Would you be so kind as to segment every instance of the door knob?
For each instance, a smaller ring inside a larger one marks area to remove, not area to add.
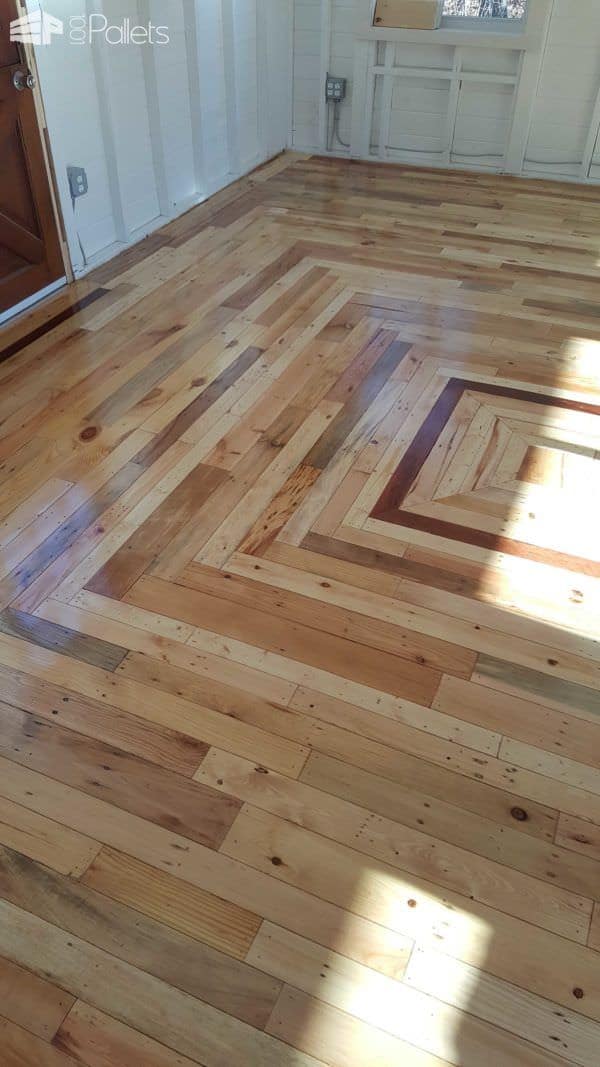
[[[13,85],[18,91],[22,91],[26,89],[33,89],[36,85],[36,80],[33,74],[28,71],[18,70],[13,73]]]

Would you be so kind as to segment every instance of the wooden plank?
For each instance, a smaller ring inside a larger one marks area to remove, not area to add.
[[[587,1020],[577,1012],[559,1008],[556,1004],[492,977],[481,970],[470,967],[438,952],[418,950],[413,955],[405,979],[406,983],[429,996],[434,996],[452,1006],[503,1028],[508,1017],[511,1021],[511,1029],[523,1039],[543,1048],[550,1057],[556,1053],[584,1067],[592,1067],[596,1060],[599,1036],[598,1024]],[[515,1061],[520,1062],[519,1053],[515,1050]],[[497,1056],[493,1040],[489,1043]]]
[[[571,682],[549,677],[531,669],[485,655],[479,655],[472,680],[514,695],[527,697],[535,702],[572,713],[596,721],[599,714],[598,697],[597,691],[590,687]]]
[[[53,873],[5,848],[0,854],[4,900],[73,935],[144,972],[161,979],[166,985],[186,992],[193,997],[222,1009],[260,1029],[264,1027],[281,989],[281,983],[250,966],[137,912],[89,887]]]
[[[597,195],[585,186],[288,154],[224,190],[2,331],[11,358],[0,364],[0,972],[6,1002],[1,1062],[92,1067],[296,1067],[544,1065],[596,1067],[600,1017],[600,850],[598,561],[593,539],[600,394],[597,353]],[[187,57],[199,58],[195,10],[185,1]],[[358,49],[356,71],[370,101],[369,46]],[[399,511],[370,517],[392,489]],[[194,162],[203,170],[201,130]]]
[[[252,366],[262,354],[263,350],[255,346],[248,347],[192,401],[158,434],[135,456],[135,462],[144,467],[149,467],[203,415]]]
[[[78,877],[85,871],[99,850],[100,844],[88,836],[75,831],[13,801],[3,791],[0,801],[0,842],[59,871]]]
[[[566,815],[561,813],[558,824],[556,836],[556,843],[583,855],[598,860],[600,859],[600,826],[596,823]]]
[[[419,808],[423,815],[411,820],[394,818],[394,795],[399,792],[379,779],[376,800],[386,795],[390,798],[390,811],[374,811],[349,795],[341,796],[330,788],[328,796],[315,789],[304,789],[309,764],[320,759],[318,753],[313,754],[302,776],[304,782],[293,782],[231,755],[212,748],[196,776],[199,780],[231,793],[245,802],[344,844],[397,866],[402,870],[459,892],[463,891],[461,869],[468,867],[470,874],[470,897],[491,900],[485,877],[500,879],[500,872],[483,859],[495,863],[501,841],[503,845],[503,897],[497,896],[495,906],[510,911],[511,887],[519,887],[519,914],[526,906],[527,892],[536,892],[536,887],[516,875],[517,871],[590,898],[597,897],[600,868],[591,853],[588,861],[573,862],[568,850],[539,843],[517,831],[495,826],[485,819],[471,817],[461,809],[453,809],[454,829],[431,834],[422,828],[427,821],[432,822],[431,809],[436,807],[432,799],[422,799]],[[346,766],[348,778],[353,775],[366,792],[374,777]],[[537,886],[541,906],[544,890]],[[437,863],[443,864],[443,873],[437,870]]]
[[[142,862],[270,919],[386,973],[394,974],[399,966],[403,966],[412,945],[410,939],[356,916],[346,915],[343,910],[290,887],[278,887],[277,883],[221,854],[112,807],[44,777],[2,761],[0,784],[0,794],[17,798],[28,813],[52,809],[55,821],[98,833],[105,844]]]
[[[348,588],[337,582],[323,582],[321,576],[300,574],[287,567],[282,567],[264,558],[260,562],[238,553],[228,561],[228,569],[244,577],[251,575],[255,580],[307,596],[338,608],[355,611],[363,616],[412,630],[423,635],[423,640],[445,641],[451,631],[456,643],[462,645],[463,655],[467,651],[487,653],[491,651],[510,662],[522,662],[525,666],[587,686],[596,687],[600,673],[600,664],[582,656],[511,636],[482,623],[467,621],[409,604],[400,599],[385,598]]]
[[[2,999],[2,1016],[45,1041],[51,1041],[74,1004],[74,998],[46,980],[5,959],[0,959],[0,995]]]
[[[226,835],[241,806],[236,800],[204,787],[120,750],[4,704],[0,704],[0,753],[15,762],[61,781],[89,795],[98,797],[167,829],[175,828],[184,836],[216,849]]]
[[[267,815],[244,811],[223,848],[227,852],[286,882],[307,888],[335,901],[345,901],[344,906],[356,913],[368,916],[407,936],[414,936],[420,944],[443,950],[446,954],[478,967],[484,959],[486,970],[511,982],[518,974],[530,990],[571,1008],[580,999],[572,989],[585,989],[585,1002],[576,1008],[597,1021],[600,1017],[600,992],[593,992],[598,982],[597,962],[593,953],[582,944],[565,939],[472,901],[465,907],[458,895],[450,894],[428,896],[413,890],[412,879],[405,885],[393,869],[370,859],[363,879],[353,853]],[[559,950],[568,970],[558,972],[551,962]],[[494,952],[487,953],[488,939],[493,937]],[[586,983],[578,983],[585,973]]]
[[[439,675],[426,667],[407,662],[399,657],[357,644],[335,634],[326,634],[303,623],[288,623],[255,608],[243,608],[208,594],[151,578],[142,578],[126,596],[127,602],[154,611],[160,606],[162,612],[202,627],[208,617],[212,629],[226,636],[256,644],[267,650],[282,653],[294,660],[316,667],[322,667],[367,685],[371,685],[425,704],[430,702],[439,682]]]
[[[485,719],[491,729],[495,729],[507,736],[557,754],[595,766],[600,766],[600,722],[588,722],[559,712],[535,702],[481,687],[471,682],[445,676],[434,701],[434,707],[461,718],[478,723]]]
[[[182,1056],[151,1038],[78,1000],[61,1027],[53,1042],[55,1047],[72,1056],[85,1056],[86,1067],[129,1067],[133,1064],[142,1064],[146,1067],[192,1067],[197,1062]]]
[[[167,872],[150,867],[128,855],[103,847],[81,880],[84,884],[169,926],[188,936],[241,960],[245,958],[262,921],[258,915],[187,882],[175,878]]]
[[[321,793],[303,783],[293,782],[240,759],[212,749],[196,777],[205,783],[229,791],[248,804],[397,867],[405,874],[458,892],[524,918],[536,914],[536,920],[543,926],[545,907],[554,912],[561,901],[568,906],[569,894],[561,892],[556,898],[557,879],[545,876],[552,888],[543,887],[515,870],[507,856],[503,857],[503,871],[488,859],[474,853],[473,848],[465,850],[370,812],[354,804]],[[592,899],[597,891],[600,867],[591,863],[586,873],[580,864],[576,877],[578,889]],[[499,884],[502,874],[502,889],[499,893],[493,886]],[[537,902],[537,911],[528,904],[528,899]],[[562,877],[569,883],[569,875],[565,872]],[[464,877],[464,869],[469,871],[466,883]],[[564,865],[568,869],[569,854]]]
[[[228,599],[242,606],[255,606],[269,611],[282,619],[302,621],[308,625],[334,635],[341,633],[360,644],[367,644],[381,651],[394,653],[411,662],[437,670],[446,669],[466,677],[471,675],[476,656],[450,642],[418,636],[409,628],[389,623],[372,614],[366,622],[363,613],[322,601],[319,612],[315,613],[311,591],[317,583],[326,592],[330,585],[312,576],[307,576],[305,584],[299,579],[296,587],[286,591],[269,583],[270,562],[249,561],[248,557],[237,553],[227,564],[227,577],[213,569],[201,567],[195,563],[189,566],[181,576],[180,582],[198,591]],[[294,582],[295,574],[290,572],[290,585]]]
[[[0,602],[4,607],[21,593],[57,559],[69,550],[79,536],[136,481],[141,469],[134,464],[126,464],[107,484],[104,488],[83,504],[64,522],[53,531],[39,547],[35,549],[4,579],[0,583]]]
[[[136,581],[161,554],[168,547],[170,542],[192,517],[196,509],[204,503],[226,478],[225,472],[199,464],[137,529],[87,585],[88,590],[120,600]]]
[[[127,649],[98,638],[91,638],[65,627],[38,618],[23,612],[8,609],[0,614],[0,631],[16,637],[22,637],[34,644],[47,649],[53,649],[80,660],[113,671],[126,655]]]
[[[22,1067],[26,1064],[36,1064],[36,1067],[75,1067],[80,1061],[55,1048],[26,1030],[5,1019],[0,1018],[0,1042],[2,1046],[2,1054],[6,1067]]]
[[[360,1064],[367,1064],[371,1067],[378,1063],[389,1065],[400,1062],[407,1067],[448,1067],[450,1061],[439,1058],[361,1022],[353,1016],[326,1005],[318,1000],[287,985],[268,1025],[268,1031],[291,1043],[303,1052],[327,1057],[329,1061],[344,1067],[356,1067]]]
[[[132,681],[128,678],[84,665],[70,667],[70,683],[80,693],[110,707],[116,706],[124,711],[208,743],[237,747],[246,755],[253,751],[265,760],[292,774],[298,774],[308,754],[302,746],[274,737],[270,739],[264,731],[241,724],[204,706],[200,718],[197,705],[173,695],[167,705],[159,691]],[[45,678],[54,683],[64,680],[64,657],[40,651],[33,663],[25,644],[9,637],[0,638],[0,663],[21,669],[30,670],[36,677]],[[156,668],[155,662],[150,660],[150,666]]]
[[[190,778],[208,751],[208,745],[184,733],[160,726],[111,706],[85,697],[78,693],[16,670],[0,667],[0,677],[4,702],[85,736],[92,738]]]
[[[515,805],[507,810],[505,820],[501,822],[501,812],[487,819],[478,811],[468,811],[459,805],[461,798],[456,796],[453,803],[447,802],[445,794],[438,798],[418,789],[418,780],[394,783],[314,751],[302,773],[301,780],[381,815],[476,852],[478,856],[487,856],[538,878],[595,897],[598,873],[595,863],[572,862],[566,842],[558,843],[552,821],[533,813],[534,820],[540,821],[532,833],[523,832],[530,820],[531,810]],[[422,782],[421,790],[426,790],[428,783]]]
[[[265,923],[251,951],[251,958],[268,971],[287,981],[287,986],[275,1011],[275,1019],[280,1018],[281,1004],[292,987],[341,1012],[383,1032],[411,1043],[402,1052],[410,1057],[412,1047],[436,1057],[448,1057],[449,1062],[456,1061],[457,1053],[462,1063],[476,1063],[487,1054],[493,1053],[495,1063],[500,1064],[556,1062],[555,1051],[566,1055],[571,1047],[570,1023],[576,1028],[573,1043],[590,1064],[594,1038],[598,1037],[598,1025],[578,1018],[575,1012],[567,1013],[563,1025],[565,1041],[553,1042],[540,1025],[540,1033],[514,1036],[505,1030],[506,1016],[500,1014],[497,1008],[482,1019],[472,1009],[462,1014],[453,1001],[453,987],[438,980],[445,973],[464,975],[468,969],[440,953],[427,955],[416,950],[413,957],[431,963],[430,983],[439,997],[421,990],[417,975],[423,974],[423,965],[418,972],[412,961],[406,983],[385,979],[334,954],[325,956],[320,947]],[[552,1006],[547,1003],[544,1019],[543,1008],[534,997],[521,999],[521,991],[511,990],[514,1014],[530,1006],[537,1010],[548,1028],[554,1023]],[[381,1062],[375,1037],[375,1052],[368,1042],[362,1027],[355,1027],[356,1036],[361,1038],[350,1062]],[[502,984],[488,980],[487,988],[497,993]],[[319,1041],[328,1042],[326,1035],[319,1033],[312,1041]],[[463,994],[459,1007],[469,1006]],[[318,1002],[317,1015],[324,1009]],[[538,1048],[529,1044],[533,1037]]]
[[[0,938],[1,952],[22,965],[31,964],[39,970],[41,965],[36,960],[38,943],[43,939],[46,956],[45,966],[52,979],[79,997],[84,991],[88,1004],[198,1062],[199,1051],[207,1067],[225,1067],[232,1055],[245,1055],[249,1067],[315,1067],[322,1062],[310,1056],[300,1057],[286,1045],[148,974],[30,914],[4,901],[0,905],[2,934]]]
[[[357,873],[361,860],[349,846],[320,837],[313,831],[288,824],[281,818],[245,805],[222,848],[225,853],[243,862],[268,870],[268,864],[275,865],[279,876],[294,883],[299,871],[303,887],[336,903],[348,906],[352,901],[352,909],[372,920],[392,925],[393,900],[401,893],[406,900],[415,899],[423,911],[435,913],[442,907],[435,883],[412,872],[413,863],[396,854],[393,846],[385,860],[371,857],[361,862],[372,872],[372,878],[363,881]],[[562,891],[552,895],[533,879],[528,888],[526,879],[514,877],[523,890],[510,893],[508,870],[505,874],[506,893],[502,905],[509,916],[527,921],[579,943],[586,943],[593,905],[591,901]],[[477,893],[493,910],[500,902],[499,897],[478,887],[474,880],[471,895],[466,886],[458,889],[456,880],[450,887],[447,870],[444,879],[444,900],[457,909],[464,907],[464,897],[474,903]],[[412,906],[404,902],[392,926],[408,934],[410,925],[403,916]],[[264,854],[265,840],[270,843],[272,850],[270,857]],[[296,863],[292,867],[291,852],[296,847]],[[317,871],[308,869],[309,854]]]

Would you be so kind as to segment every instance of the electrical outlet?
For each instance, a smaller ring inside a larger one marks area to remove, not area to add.
[[[70,164],[67,168],[67,173],[71,195],[74,200],[87,194],[89,188],[87,175],[85,169],[81,167]]]
[[[327,74],[326,81],[326,97],[327,101],[340,102],[346,97],[346,91],[347,79]]]

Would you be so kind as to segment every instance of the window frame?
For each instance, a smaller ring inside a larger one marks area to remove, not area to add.
[[[519,19],[484,18],[469,16],[444,16],[439,28],[432,30],[415,30],[373,26],[373,19],[376,0],[355,0],[355,34],[362,40],[384,40],[406,43],[519,49],[523,51],[535,50],[540,46],[550,6],[552,0],[528,0],[526,17]]]
[[[498,25],[506,31],[508,27],[516,25],[522,29],[526,25],[531,5],[531,0],[525,0],[525,11],[523,15],[516,18],[503,18],[496,16],[442,15],[441,28],[458,29],[462,27],[471,31],[476,31],[484,28],[492,28],[496,29]]]

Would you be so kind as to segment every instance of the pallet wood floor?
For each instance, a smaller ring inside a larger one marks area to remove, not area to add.
[[[0,340],[0,1061],[8,1067],[443,1067],[597,1067],[600,1055],[600,509],[600,206],[592,187],[341,162],[287,154],[218,195],[4,330]]]

